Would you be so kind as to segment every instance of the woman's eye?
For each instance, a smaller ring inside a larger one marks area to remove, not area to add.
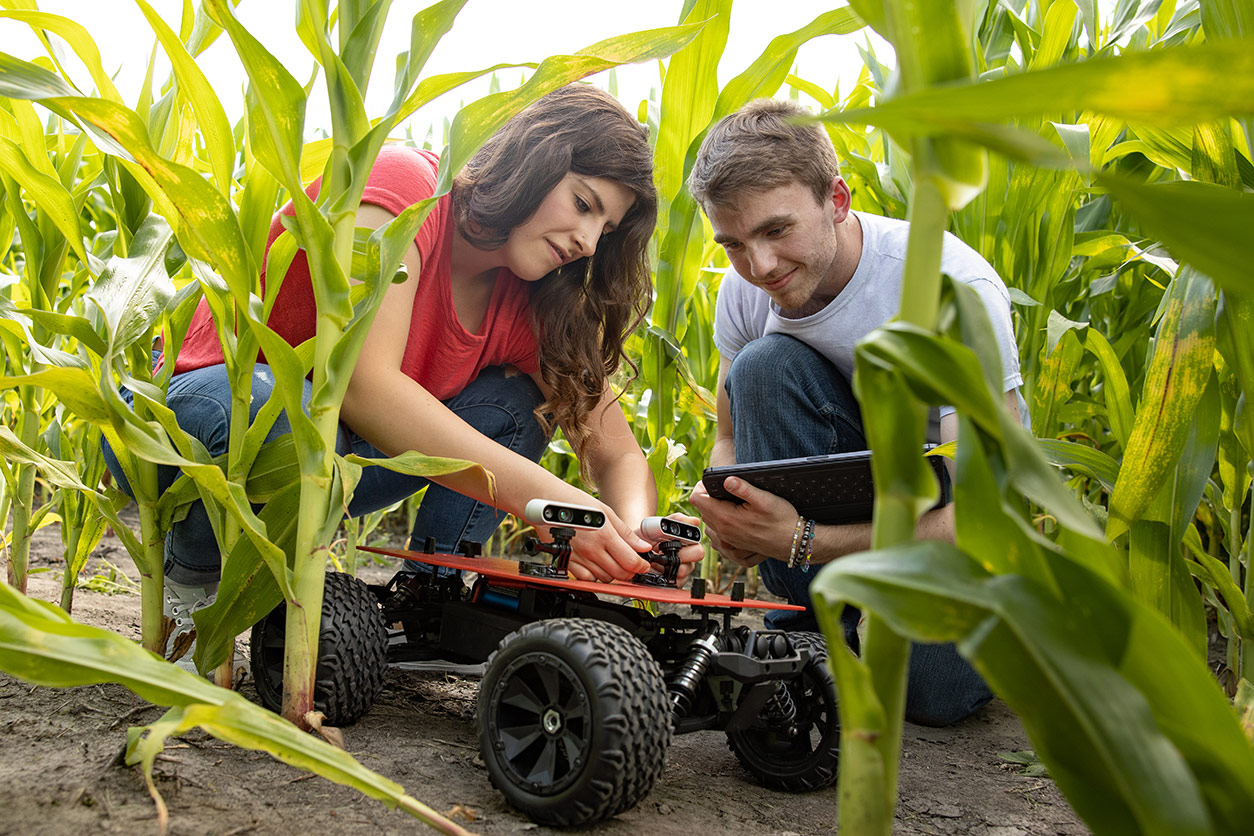
[[[577,209],[581,214],[590,211],[590,205],[580,197],[576,196],[575,200]]]

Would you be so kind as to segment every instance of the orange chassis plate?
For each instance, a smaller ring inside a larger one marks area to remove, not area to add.
[[[401,549],[387,549],[361,546],[360,550],[401,558],[415,562],[473,572],[517,586],[552,587],[662,603],[701,606],[804,611],[802,606],[749,599],[736,601],[725,595],[708,593],[702,598],[693,598],[689,590],[615,581],[610,583],[541,577],[522,573],[519,562],[500,558],[482,557],[469,557],[439,553],[431,554]]]

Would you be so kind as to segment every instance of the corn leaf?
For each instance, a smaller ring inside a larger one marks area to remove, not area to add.
[[[659,211],[663,216],[670,202],[679,198],[685,174],[684,163],[693,139],[705,130],[712,116],[719,93],[716,72],[727,41],[731,11],[731,0],[697,0],[686,5],[687,21],[705,21],[704,27],[688,48],[676,54],[670,61],[663,81],[661,115],[655,147],[655,176],[661,200]]]
[[[0,137],[0,171],[18,183],[31,201],[49,217],[82,262],[86,264],[88,260],[83,241],[83,235],[77,209],[70,194],[60,182],[32,165],[24,152],[12,141]]]
[[[961,418],[959,426],[959,443],[957,447],[957,478],[954,483],[955,542],[969,554],[979,555],[979,562],[985,570],[995,574],[1014,573],[1023,575],[1053,589],[1052,577],[1045,557],[1048,547],[1030,526],[1026,526],[1010,505],[1016,500],[1005,495],[1005,487],[999,483],[978,432],[969,419]]]
[[[1206,277],[1185,269],[1173,283],[1166,310],[1160,322],[1157,339],[1132,433],[1127,445],[1119,477],[1110,501],[1107,537],[1113,540],[1126,531],[1150,505],[1175,467],[1188,436],[1190,426],[1211,374],[1214,346],[1213,331],[1215,300],[1212,284]]]
[[[0,585],[0,669],[34,684],[62,688],[116,681],[151,703],[176,707],[162,720],[179,719],[173,734],[198,726],[216,737],[248,749],[267,752],[281,761],[355,789],[390,806],[397,806],[446,833],[466,832],[406,794],[401,786],[363,767],[351,755],[304,732],[234,692],[214,686],[201,677],[182,671],[115,633],[77,623],[54,606],[26,598],[7,585]],[[128,751],[134,755],[137,736],[133,736]]]
[[[1069,801],[1096,833],[1222,833],[1241,828],[1254,812],[1254,752],[1241,731],[1232,708],[1204,665],[1164,621],[1099,575],[1069,560],[1052,564],[1060,596],[1023,577],[990,575],[955,547],[934,541],[850,556],[828,563],[813,584],[816,606],[832,610],[848,602],[871,610],[914,641],[953,641],[1022,720],[1036,750]]]
[[[1112,491],[1118,478],[1119,462],[1104,452],[1080,443],[1056,439],[1041,438],[1038,442],[1046,458],[1051,464],[1078,472],[1096,479],[1107,492]]]
[[[1041,365],[1032,394],[1032,425],[1035,432],[1042,437],[1052,437],[1056,434],[1059,409],[1071,398],[1076,373],[1083,355],[1083,346],[1074,330],[1066,329],[1061,334],[1052,350]],[[1057,311],[1051,311],[1051,323],[1057,320]]]
[[[1226,289],[1244,292],[1254,291],[1254,281],[1244,265],[1254,262],[1254,239],[1247,232],[1254,227],[1254,195],[1207,183],[1181,181],[1155,184],[1140,184],[1110,175],[1101,175],[1098,180],[1145,229],[1164,243],[1175,257],[1192,265]]]
[[[215,22],[225,30],[233,43],[248,76],[249,128],[252,147],[256,158],[289,190],[289,196],[299,201],[302,191],[299,185],[299,150],[301,146],[306,98],[302,87],[287,71],[236,19],[231,4],[223,0],[207,0],[206,7]]]
[[[108,423],[109,413],[104,401],[97,391],[94,377],[83,368],[47,368],[32,374],[0,377],[0,389],[7,389],[25,385],[30,385],[52,391],[60,402],[82,419],[95,423]]]
[[[175,295],[175,288],[166,269],[165,254],[173,239],[173,232],[163,218],[155,214],[149,216],[133,238],[128,258],[110,258],[99,278],[85,296],[96,305],[105,319],[112,351],[120,351],[140,339],[150,336],[153,327],[165,313]]]
[[[1097,358],[1103,374],[1102,393],[1111,430],[1121,449],[1125,447],[1132,430],[1134,415],[1127,378],[1118,358],[1108,340],[1096,329],[1090,328],[1085,331],[1084,347]]]
[[[55,459],[29,447],[20,440],[6,424],[0,424],[0,455],[8,462],[19,462],[36,466],[46,479],[55,486],[72,490],[93,493],[93,489],[83,484],[78,474],[75,462]]]
[[[145,0],[135,0],[169,58],[178,84],[196,116],[197,124],[204,142],[218,190],[224,194],[230,194],[234,165],[235,149],[231,126],[212,86],[179,38]]]
[[[1045,458],[1035,440],[1016,422],[1011,419],[1001,397],[993,397],[984,380],[981,365],[971,350],[950,340],[942,340],[903,323],[891,323],[869,334],[859,346],[859,352],[882,364],[891,364],[900,370],[915,397],[934,405],[948,404],[979,425],[981,429],[1004,443],[1010,477],[1015,488],[1053,514],[1068,528],[1087,537],[1100,539],[1101,535],[1091,518],[1065,487]]]
[[[877,125],[904,135],[943,133],[955,126],[973,122],[993,123],[1058,113],[1089,111],[1139,124],[1166,127],[1209,122],[1232,115],[1254,115],[1254,46],[1246,39],[1233,39],[1215,43],[1099,58],[990,80],[940,85],[898,97],[876,107],[824,113],[823,120]]]
[[[491,94],[469,104],[458,112],[449,131],[449,147],[442,156],[436,195],[444,194],[450,187],[452,179],[484,141],[525,105],[566,84],[623,63],[640,63],[669,56],[693,41],[706,24],[696,23],[623,35],[593,44],[572,55],[545,58],[524,85],[516,90]]]
[[[98,48],[88,32],[82,25],[66,17],[37,11],[11,10],[13,11],[0,11],[0,19],[7,18],[26,23],[37,33],[44,31],[55,33],[71,47],[87,69],[97,87],[98,95],[120,104],[123,100],[109,76],[103,68]]]

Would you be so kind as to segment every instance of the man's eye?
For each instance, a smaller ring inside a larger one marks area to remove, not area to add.
[[[785,227],[778,227],[773,229],[772,229],[767,233],[769,238],[770,237],[774,238],[779,237],[785,233],[786,229]]]
[[[740,242],[726,242],[722,245],[725,251],[732,251],[740,248]]]

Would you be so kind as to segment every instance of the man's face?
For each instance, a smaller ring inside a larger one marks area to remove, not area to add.
[[[849,192],[841,177],[833,181],[833,195],[821,203],[816,200],[811,190],[798,182],[736,197],[728,207],[711,207],[707,214],[713,228],[715,240],[723,246],[734,268],[746,280],[764,290],[783,311],[809,310],[812,302],[825,304],[844,286],[838,273],[838,224],[847,216]]]

